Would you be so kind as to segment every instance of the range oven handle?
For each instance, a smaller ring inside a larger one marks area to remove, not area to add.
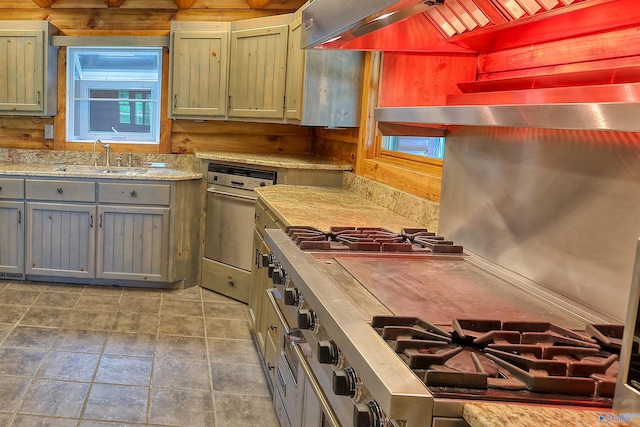
[[[293,331],[289,326],[285,318],[277,305],[274,294],[276,289],[268,289],[265,291],[269,300],[276,312],[279,322],[285,327],[285,331],[283,331],[286,335],[290,335]]]
[[[207,188],[207,193],[216,194],[231,197],[247,200],[251,200],[253,201],[257,200],[257,197],[253,191],[247,190],[241,190],[244,192],[252,194],[253,195],[245,195],[228,192],[217,190],[218,189],[209,188],[208,190]]]
[[[305,376],[308,380],[308,382],[318,400],[322,410],[330,427],[342,427],[336,415],[330,405],[316,378],[308,364],[305,356],[299,346],[294,342],[292,346],[296,358],[300,361],[299,366],[302,367]],[[274,294],[275,290],[273,289],[267,289],[266,293],[278,316],[281,323],[287,327],[289,327],[276,302]],[[291,331],[284,331],[288,334]]]
[[[308,380],[308,383],[311,387],[318,400],[324,415],[330,427],[341,427],[341,425],[337,418],[326,397],[319,385],[305,358],[305,357],[299,345],[293,345],[293,349],[296,357],[300,360],[300,367],[302,367],[305,376]]]

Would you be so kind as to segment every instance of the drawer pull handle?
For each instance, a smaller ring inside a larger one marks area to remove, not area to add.
[[[131,191],[130,194],[131,197],[137,197],[137,193],[134,189],[134,191]]]
[[[63,192],[63,188],[57,188],[57,193],[62,194]]]

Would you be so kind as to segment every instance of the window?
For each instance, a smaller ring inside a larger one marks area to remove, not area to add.
[[[445,137],[439,137],[405,136],[382,136],[382,149],[413,155],[420,156],[442,160],[444,156],[444,147]]]
[[[428,163],[434,165],[441,165],[444,158],[445,130],[443,129],[403,124],[393,123],[377,122],[379,151],[377,153],[377,157],[390,157],[401,158],[409,161],[421,163]]]
[[[103,141],[118,142],[158,143],[160,123],[161,71],[162,47],[69,47],[67,57],[67,141],[93,141],[99,139]]]

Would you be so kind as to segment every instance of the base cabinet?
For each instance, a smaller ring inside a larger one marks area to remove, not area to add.
[[[168,279],[168,254],[169,208],[150,207],[99,206],[99,218],[97,246],[97,278],[110,279],[164,281]]]
[[[96,206],[88,205],[61,203],[42,203],[26,202],[27,213],[26,218],[27,223],[26,254],[26,274],[83,278],[94,278],[95,270],[94,260],[95,256],[95,220]]]
[[[0,278],[22,278],[24,275],[24,234],[25,230],[24,209],[24,202],[20,201],[8,201],[0,200]]]
[[[76,283],[132,286],[164,285],[192,286],[198,284],[199,231],[194,225],[200,220],[201,180],[167,181],[158,180],[64,179],[28,178],[24,179],[0,179],[0,209],[0,278],[10,273],[30,280],[71,281]],[[5,201],[9,196],[19,200]]]

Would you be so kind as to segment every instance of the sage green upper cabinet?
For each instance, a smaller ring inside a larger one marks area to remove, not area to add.
[[[170,118],[226,118],[227,102],[227,79],[229,52],[229,41],[230,23],[215,23],[172,21],[171,26],[170,85]]]
[[[268,119],[282,119],[284,115],[284,97],[285,87],[288,33],[291,14],[270,17],[236,21],[232,23],[231,40],[231,51],[229,81],[229,117]]]
[[[285,117],[288,123],[292,123],[312,126],[335,127],[360,127],[360,106],[363,82],[364,52],[343,50],[327,50],[321,49],[301,50],[301,9],[295,15],[290,26],[287,59],[286,96],[286,110]]]
[[[57,114],[57,48],[50,46],[50,36],[57,33],[57,28],[45,21],[0,21],[0,62],[4,71],[0,75],[0,114],[51,116]]]
[[[296,13],[293,21],[289,27],[289,31],[287,57],[287,74],[285,84],[285,104],[286,108],[285,115],[286,119],[300,120],[302,117],[302,108],[299,106],[302,100],[304,65],[304,52],[301,48],[301,30],[302,18],[301,13]]]

